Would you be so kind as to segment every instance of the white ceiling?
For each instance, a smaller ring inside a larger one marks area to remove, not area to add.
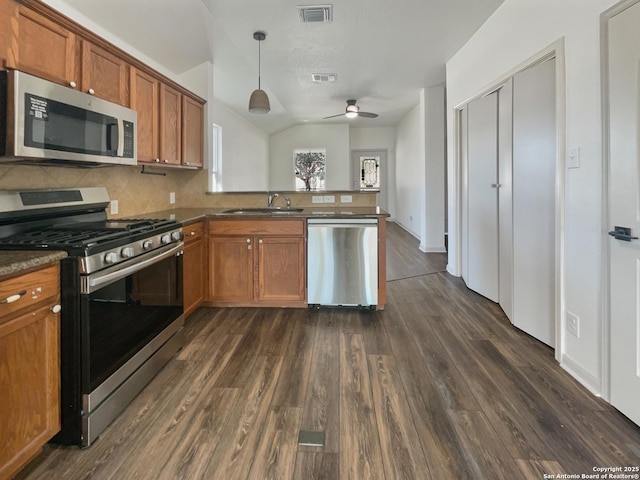
[[[297,124],[347,122],[344,117],[328,120],[323,117],[344,112],[346,99],[355,98],[362,110],[379,113],[378,119],[351,119],[356,126],[393,126],[418,104],[420,89],[445,81],[445,63],[467,40],[504,0],[328,0],[324,3],[305,0],[62,0],[80,13],[165,67],[178,74],[214,58],[214,97],[268,133],[276,132]],[[258,67],[258,43],[252,36],[257,29],[266,32],[268,37],[262,43],[262,87],[269,95],[272,112],[267,115],[252,115],[247,112],[248,98],[257,85]],[[316,5],[333,2],[333,23],[305,24],[299,20],[297,5]],[[337,73],[337,82],[320,84],[311,82],[311,73]]]

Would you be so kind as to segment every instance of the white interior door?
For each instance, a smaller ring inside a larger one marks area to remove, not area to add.
[[[515,326],[548,345],[555,347],[555,209],[556,147],[556,88],[555,59],[549,59],[513,76],[513,149],[512,156],[513,240],[513,313],[512,320]]]
[[[468,104],[467,111],[467,168],[468,252],[468,271],[466,280],[468,287],[495,302],[499,302],[499,276],[498,207],[498,93],[494,92]]]
[[[638,130],[640,126],[638,119],[640,104],[639,88],[640,52],[640,3],[636,3],[609,20],[608,54],[609,60],[609,99],[610,103],[609,120],[609,208],[610,230],[617,226],[629,228],[631,237],[640,237],[639,172]],[[636,239],[625,240],[621,234],[619,239],[611,237],[609,241],[610,292],[610,402],[634,422],[640,425],[640,241]]]

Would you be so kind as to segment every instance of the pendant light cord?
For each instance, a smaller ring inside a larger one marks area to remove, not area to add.
[[[258,88],[260,91],[261,87],[261,40],[258,40],[259,50],[259,83]]]

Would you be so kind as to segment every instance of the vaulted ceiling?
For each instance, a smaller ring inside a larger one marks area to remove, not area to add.
[[[168,69],[179,74],[206,61],[214,61],[214,97],[236,112],[267,132],[272,133],[296,124],[350,122],[358,126],[393,126],[418,103],[420,89],[444,82],[446,62],[490,16],[504,0],[333,0],[333,21],[326,23],[302,23],[298,13],[297,5],[320,5],[306,0],[45,0],[55,8],[57,3],[65,3],[93,22],[99,25]],[[258,43],[252,36],[257,29],[266,32],[267,38],[261,44],[262,88],[268,93],[271,103],[271,113],[263,116],[249,114],[247,110],[249,96],[258,84]],[[379,113],[378,119],[359,118],[349,121],[343,117],[325,121],[323,117],[344,112],[346,99],[357,99],[362,110]],[[338,79],[332,83],[312,83],[312,73],[335,73]]]

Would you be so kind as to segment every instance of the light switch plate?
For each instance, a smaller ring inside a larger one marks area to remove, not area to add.
[[[175,192],[170,192],[169,197],[170,204],[175,204],[176,200],[176,197]]]
[[[110,214],[113,215],[117,214],[118,212],[118,200],[111,200],[110,205]]]
[[[575,168],[579,168],[580,166],[580,148],[569,148],[567,154],[567,168],[570,169]]]
[[[335,195],[325,195],[324,198],[324,203],[335,203]]]
[[[314,196],[316,195],[312,196],[312,202],[313,204],[322,203],[324,202],[324,197],[322,196]]]

